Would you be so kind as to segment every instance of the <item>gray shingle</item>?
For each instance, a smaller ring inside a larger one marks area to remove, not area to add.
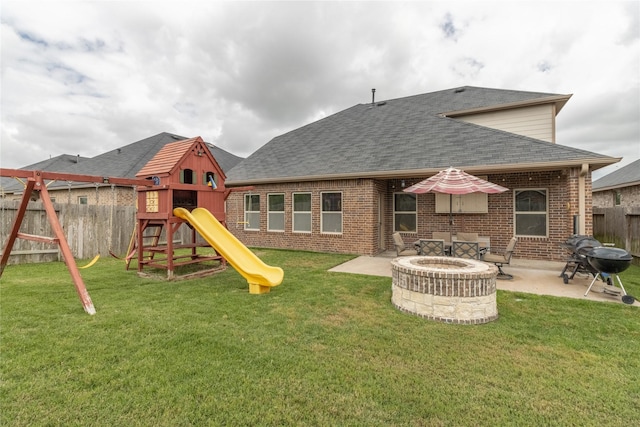
[[[452,118],[443,117],[441,113],[508,104],[559,96],[554,94],[466,87],[462,91],[453,89],[370,104],[360,104],[277,137],[273,139],[235,167],[228,174],[228,185],[312,177],[335,177],[359,174],[370,176],[379,173],[445,168],[449,166],[474,167],[602,159],[611,158],[593,153],[456,120]]]
[[[613,187],[620,187],[628,185],[640,185],[640,159],[635,161],[613,172],[604,176],[593,182],[593,190],[595,191],[601,189]]]

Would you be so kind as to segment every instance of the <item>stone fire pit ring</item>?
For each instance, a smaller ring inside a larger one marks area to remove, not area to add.
[[[401,311],[429,319],[447,323],[466,324],[482,324],[495,320],[498,316],[496,300],[496,278],[499,271],[495,265],[476,260],[448,257],[412,256],[392,259],[392,304]]]

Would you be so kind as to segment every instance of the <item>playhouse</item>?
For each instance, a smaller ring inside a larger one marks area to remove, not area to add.
[[[151,186],[137,188],[137,205],[136,228],[127,259],[127,268],[131,259],[137,255],[137,266],[139,274],[147,267],[167,270],[167,278],[173,278],[175,268],[184,265],[213,260],[220,261],[222,267],[226,264],[225,259],[216,253],[212,255],[198,255],[197,248],[210,245],[204,242],[198,242],[196,229],[191,227],[191,242],[175,242],[174,235],[179,227],[187,221],[174,215],[173,210],[180,207],[190,211],[198,207],[206,209],[221,223],[225,223],[224,201],[225,197],[225,175],[201,137],[166,144],[135,176],[150,181]],[[175,254],[177,249],[191,249],[186,253]],[[206,270],[199,275],[213,272],[213,270]],[[167,241],[160,244],[161,235]]]
[[[136,228],[131,250],[127,258],[127,266],[132,257],[137,253],[138,273],[142,274],[143,268],[148,267],[167,270],[167,278],[173,278],[176,267],[208,261],[219,261],[221,267],[204,270],[189,275],[204,275],[218,271],[228,263],[248,281],[250,294],[260,294],[269,292],[271,287],[280,285],[284,274],[281,268],[267,265],[233,235],[225,225],[225,200],[230,191],[224,185],[225,175],[202,139],[198,137],[165,145],[135,176],[152,184],[138,187]],[[185,222],[191,229],[191,242],[174,242],[174,234]],[[208,255],[197,254],[198,246],[209,246],[216,252]],[[160,244],[159,240],[164,229],[166,242]],[[198,233],[205,242],[197,240]],[[179,248],[188,250],[175,253]]]

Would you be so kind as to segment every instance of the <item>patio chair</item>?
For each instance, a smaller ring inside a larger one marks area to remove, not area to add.
[[[479,237],[478,233],[466,232],[457,232],[456,236],[457,240],[461,241],[470,242],[478,242],[478,237]]]
[[[436,239],[441,239],[445,241],[446,242],[451,242],[451,233],[449,232],[433,232],[432,234],[432,238],[438,240]]]
[[[419,254],[425,256],[445,256],[445,249],[444,240],[440,239],[421,239],[419,242],[420,246],[420,250]]]
[[[452,257],[480,260],[480,250],[478,242],[458,241],[454,241],[452,244]]]
[[[497,279],[508,280],[513,279],[513,275],[508,274],[503,271],[502,268],[505,265],[509,265],[513,253],[517,242],[517,237],[514,236],[510,241],[506,248],[504,253],[500,255],[501,254],[488,253],[484,255],[483,261],[493,263],[497,266],[499,271]]]
[[[451,240],[452,242],[451,232],[433,232],[431,237],[435,240],[443,240],[445,245],[445,255],[450,255],[451,247]]]
[[[397,252],[397,256],[404,256],[417,255],[418,251],[414,248],[407,247],[400,233],[396,231],[393,235],[394,244]]]

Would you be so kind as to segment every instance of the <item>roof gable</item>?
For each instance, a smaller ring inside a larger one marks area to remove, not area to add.
[[[164,145],[158,152],[136,175],[136,177],[145,177],[153,175],[174,175],[190,153],[196,153],[200,157],[207,157],[209,161],[223,178],[225,178],[224,173],[216,161],[201,137],[196,137]]]

